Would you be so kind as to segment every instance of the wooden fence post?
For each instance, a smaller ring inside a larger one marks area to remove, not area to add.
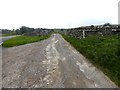
[[[85,38],[85,30],[83,30],[83,38]]]

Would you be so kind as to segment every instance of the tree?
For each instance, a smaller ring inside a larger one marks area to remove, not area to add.
[[[92,28],[94,28],[94,25],[91,25]]]
[[[15,31],[17,35],[21,34],[19,29],[15,29],[17,30]]]
[[[27,27],[23,26],[20,28],[20,33],[23,34],[27,33],[28,29]]]

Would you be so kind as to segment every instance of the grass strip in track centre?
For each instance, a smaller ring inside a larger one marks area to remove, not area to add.
[[[62,35],[64,38],[66,40],[72,45],[81,53],[93,63],[96,67],[100,69],[114,82],[120,87],[120,36],[93,36],[82,39],[77,39],[73,37],[65,35]]]
[[[50,33],[49,35],[39,36],[18,36],[5,41],[2,45],[4,47],[10,47],[22,45],[30,43],[37,42],[48,38],[52,35]]]

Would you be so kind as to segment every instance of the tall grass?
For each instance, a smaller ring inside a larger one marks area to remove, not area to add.
[[[115,82],[119,87],[120,85],[120,36],[94,36],[82,39],[76,39],[76,38],[64,35],[62,36],[69,42],[80,52],[85,56],[96,66],[100,69],[107,75],[108,75],[111,80]]]
[[[45,35],[43,36],[18,36],[10,39],[6,41],[1,45],[4,47],[10,47],[17,46],[29,43],[37,42],[48,38],[51,36],[49,35]]]

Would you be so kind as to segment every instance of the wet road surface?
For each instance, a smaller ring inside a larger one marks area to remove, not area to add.
[[[68,42],[63,39],[61,35],[57,34],[53,34],[49,39],[34,43],[19,46],[10,48],[4,48],[2,52],[3,55],[2,60],[2,86],[6,88],[6,87],[13,88],[11,87],[17,88],[21,87],[22,88],[116,88],[117,86],[106,76],[99,70],[92,65],[87,59],[72,47]]]

